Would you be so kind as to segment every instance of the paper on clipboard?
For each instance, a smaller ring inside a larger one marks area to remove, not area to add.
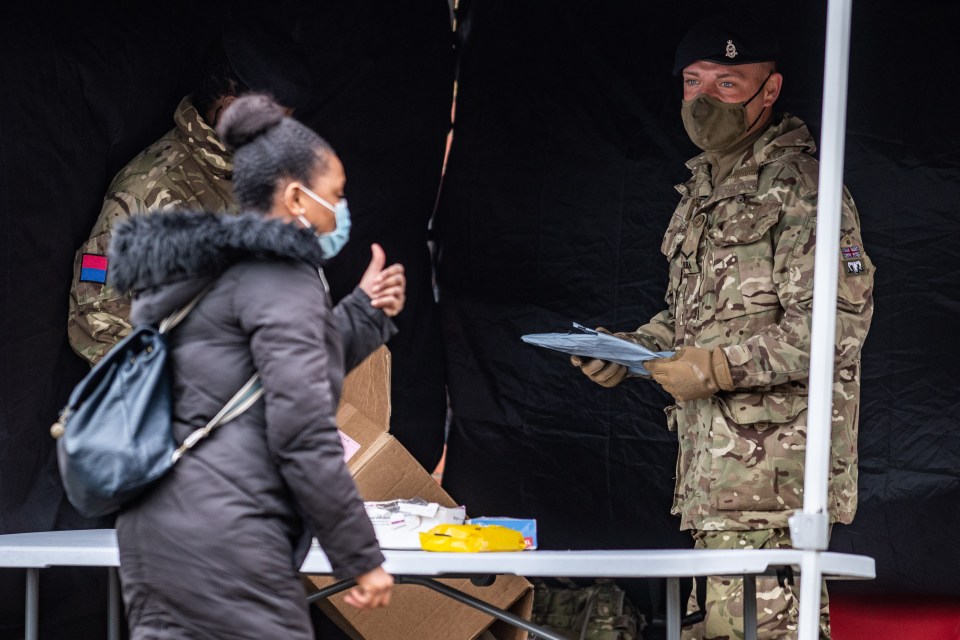
[[[566,333],[549,333],[527,334],[520,337],[527,343],[582,357],[595,358],[621,364],[627,367],[630,374],[639,375],[651,375],[642,365],[646,360],[673,356],[672,351],[655,352],[633,342],[588,328],[577,323],[572,323],[573,331]]]

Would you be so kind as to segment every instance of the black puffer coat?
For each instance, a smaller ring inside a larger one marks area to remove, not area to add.
[[[174,388],[174,432],[178,441],[207,423],[257,369],[265,388],[264,399],[189,452],[143,499],[123,510],[117,520],[123,594],[133,638],[304,639],[313,637],[298,569],[315,534],[340,578],[357,576],[380,565],[384,560],[354,484],[342,460],[343,453],[334,419],[344,374],[395,332],[392,322],[358,289],[333,309],[317,267],[323,260],[312,233],[252,214],[237,217],[176,213],[133,219],[117,230],[110,249],[111,280],[119,289],[139,292],[131,310],[134,323],[157,323],[213,283],[198,305],[170,335]]]

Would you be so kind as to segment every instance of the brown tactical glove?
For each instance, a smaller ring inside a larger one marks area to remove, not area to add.
[[[729,363],[722,349],[709,350],[696,347],[683,347],[671,357],[649,360],[643,365],[658,383],[679,402],[694,400],[709,397],[719,390],[732,391],[734,387],[729,369]]]
[[[599,359],[583,358],[573,354],[570,359],[572,365],[579,368],[589,378],[596,383],[607,388],[615,387],[627,377],[628,371],[627,367],[620,364]],[[597,327],[596,331],[610,335],[610,331],[602,327]]]

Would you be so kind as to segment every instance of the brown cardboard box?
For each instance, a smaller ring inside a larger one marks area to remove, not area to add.
[[[418,497],[450,507],[458,505],[436,481],[389,432],[390,353],[382,346],[345,378],[337,420],[339,429],[361,446],[347,463],[364,500],[373,501]],[[342,594],[319,604],[332,619],[353,637],[368,640],[473,640],[488,627],[498,640],[522,640],[527,634],[511,626],[495,621],[492,617],[424,587],[413,585],[396,585],[388,608],[371,611],[359,611],[344,603]],[[532,607],[532,585],[523,577],[503,575],[488,587],[478,587],[465,579],[446,579],[441,582],[510,612],[529,619]],[[334,582],[330,577],[314,576],[309,580],[319,588]]]

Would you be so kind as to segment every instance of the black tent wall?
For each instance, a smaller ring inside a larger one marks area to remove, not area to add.
[[[329,139],[345,159],[356,240],[332,271],[334,290],[341,295],[363,270],[368,242],[376,238],[409,269],[412,292],[395,353],[393,430],[427,463],[438,455],[438,430],[421,435],[419,426],[443,423],[442,349],[453,412],[445,486],[475,514],[537,517],[544,548],[679,547],[691,544],[669,512],[677,443],[662,425],[666,396],[645,383],[607,392],[583,380],[562,357],[520,343],[521,333],[564,329],[570,320],[617,330],[633,328],[660,308],[666,271],[658,245],[688,158],[696,154],[679,125],[680,83],[668,74],[676,41],[696,17],[724,5],[769,10],[761,3],[686,1],[678,3],[596,2],[534,3],[461,1],[459,91],[455,139],[435,223],[442,317],[434,316],[423,240],[435,194],[449,113],[453,54],[443,0],[412,3],[271,3],[272,16],[294,16],[320,82],[315,105],[297,114]],[[957,434],[957,349],[951,336],[960,297],[956,247],[960,133],[952,124],[956,89],[945,70],[960,48],[950,30],[960,16],[951,2],[878,0],[854,5],[845,181],[860,207],[866,244],[877,265],[877,315],[865,348],[861,428],[861,507],[854,525],[835,528],[831,548],[875,556],[879,579],[835,588],[956,594],[957,554],[950,551],[958,521],[960,438]],[[4,11],[0,25],[0,175],[2,340],[0,367],[0,533],[98,525],[80,519],[63,499],[47,427],[86,367],[67,346],[64,325],[73,253],[89,231],[109,179],[130,157],[169,128],[172,109],[191,86],[194,63],[218,15],[179,0],[165,5],[44,5]],[[819,135],[825,6],[795,0],[776,4],[773,22],[784,45],[784,109],[801,115]],[[105,589],[102,571],[62,569],[42,573],[43,638],[101,636],[103,610],[90,610]],[[23,573],[0,571],[0,637],[20,637]]]

